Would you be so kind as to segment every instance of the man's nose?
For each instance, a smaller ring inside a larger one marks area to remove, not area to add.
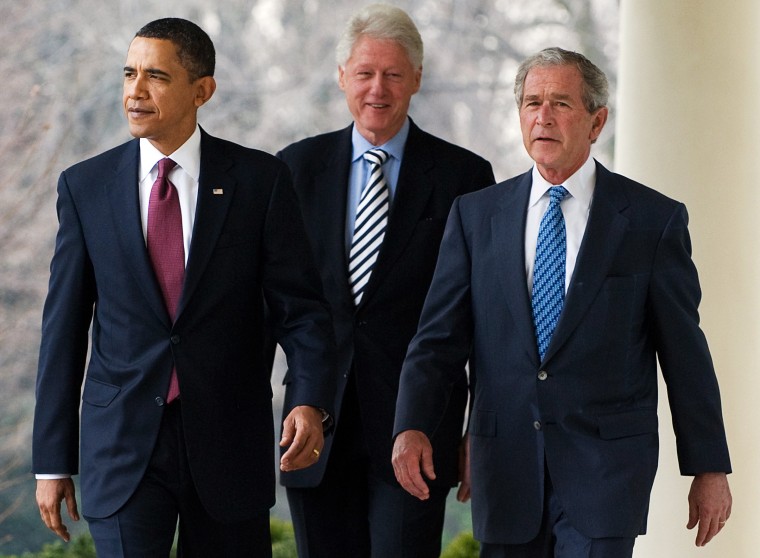
[[[536,123],[542,126],[551,126],[553,123],[553,111],[549,103],[542,103],[537,112]]]
[[[128,97],[133,98],[143,98],[145,95],[145,79],[139,75],[134,78],[130,80],[125,81],[124,87],[125,93]]]
[[[382,95],[385,89],[385,77],[379,73],[371,78],[371,85],[370,89],[373,94]]]

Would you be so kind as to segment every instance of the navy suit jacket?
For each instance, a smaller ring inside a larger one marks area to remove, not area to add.
[[[588,224],[558,324],[543,362],[539,362],[525,271],[524,232],[531,181],[530,172],[456,201],[444,235],[439,260],[419,328],[404,363],[394,432],[415,428],[432,436],[471,347],[475,364],[470,424],[473,522],[476,539],[493,544],[522,544],[537,536],[542,516],[545,466],[572,525],[588,537],[633,537],[645,531],[649,499],[658,460],[657,358],[667,385],[681,471],[685,475],[730,470],[718,388],[706,341],[699,326],[698,305],[701,293],[692,259],[685,206],[597,164],[597,179]]]
[[[334,390],[334,339],[317,272],[312,260],[287,166],[270,155],[203,134],[201,141],[201,170],[196,214],[183,291],[175,323],[170,322],[148,255],[141,226],[138,191],[139,141],[134,140],[63,171],[58,184],[58,233],[43,318],[33,441],[33,468],[36,473],[76,474],[81,450],[81,487],[84,515],[103,518],[116,512],[134,492],[146,469],[159,431],[172,365],[176,366],[181,391],[182,415],[190,468],[200,499],[209,513],[220,521],[240,521],[267,510],[274,502],[274,448],[270,374],[263,361],[264,299],[270,309],[278,340],[288,355],[293,381],[291,405],[307,404],[330,409]],[[89,344],[91,352],[86,378],[83,373]]]
[[[475,154],[424,132],[412,122],[405,147],[396,190],[381,251],[359,306],[355,307],[348,280],[345,232],[348,183],[352,152],[352,127],[306,139],[291,145],[278,154],[290,167],[314,254],[320,270],[325,293],[331,308],[338,349],[337,388],[334,405],[337,423],[341,421],[340,408],[350,372],[355,375],[362,423],[374,470],[389,482],[396,483],[391,464],[393,422],[400,370],[410,341],[416,331],[422,306],[431,280],[445,223],[453,200],[460,195],[495,183],[490,163]],[[449,486],[456,484],[458,475],[457,450],[462,431],[463,412],[467,397],[467,383],[464,375],[454,388],[441,415],[439,433],[433,440],[437,453],[438,483]],[[281,475],[281,482],[289,487],[316,486],[322,479],[332,445],[330,436],[319,461],[314,467]]]

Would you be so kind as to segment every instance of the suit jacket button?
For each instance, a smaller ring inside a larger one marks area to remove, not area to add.
[[[171,336],[170,340],[172,344],[176,345],[180,343],[180,336],[175,334]]]
[[[548,377],[548,372],[541,370],[538,375],[538,379],[542,381],[546,380]]]
[[[542,425],[540,421],[534,421],[533,426],[536,431],[540,431],[542,429]]]
[[[165,402],[163,398],[159,396],[155,398],[155,402],[158,407],[160,407],[164,406]]]

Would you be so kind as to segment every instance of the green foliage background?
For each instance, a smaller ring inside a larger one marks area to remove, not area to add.
[[[54,543],[46,544],[38,553],[25,553],[21,555],[0,555],[0,558],[97,558],[93,542],[90,536],[85,533],[76,537],[68,544],[59,541]],[[292,523],[274,518],[269,521],[272,540],[272,550],[273,558],[297,558],[296,548]],[[479,545],[472,537],[472,533],[466,532],[457,536],[443,551],[440,558],[478,558]],[[173,549],[170,558],[176,558],[176,549]]]

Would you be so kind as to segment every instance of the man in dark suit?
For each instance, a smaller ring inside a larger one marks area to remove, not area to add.
[[[697,545],[704,545],[723,527],[731,512],[731,498],[726,475],[730,468],[717,382],[706,341],[698,323],[699,283],[691,257],[685,206],[605,168],[590,158],[590,150],[607,120],[607,81],[603,73],[582,55],[553,47],[527,59],[518,70],[515,88],[525,147],[535,163],[532,171],[487,189],[458,199],[452,208],[430,292],[403,367],[395,425],[394,468],[401,484],[418,498],[428,498],[427,478],[434,476],[435,452],[428,439],[436,436],[454,383],[460,381],[462,364],[470,357],[475,365],[469,429],[474,532],[484,557],[520,557],[623,558],[631,555],[636,535],[645,533],[648,504],[658,456],[657,358],[667,385],[682,475],[694,476],[689,498],[689,529],[698,524]]]
[[[494,183],[490,164],[476,155],[422,131],[407,116],[410,100],[420,87],[422,64],[422,41],[412,20],[400,9],[384,5],[372,5],[358,12],[349,22],[337,50],[339,83],[355,122],[348,128],[299,141],[278,154],[290,167],[306,225],[331,309],[338,347],[338,388],[334,401],[336,432],[327,441],[319,464],[307,470],[283,473],[280,479],[287,489],[300,557],[439,557],[446,495],[458,479],[458,452],[467,388],[464,376],[455,386],[441,418],[440,435],[434,439],[439,474],[427,503],[411,497],[396,483],[391,465],[392,429],[399,374],[406,350],[417,326],[421,308],[431,280],[445,220],[455,197]],[[379,147],[382,166],[364,162],[363,153]],[[364,213],[374,202],[380,207],[377,213]],[[382,179],[365,187],[368,177]],[[373,203],[373,187],[382,186]]]
[[[149,22],[132,40],[125,65],[123,103],[133,140],[62,172],[58,186],[59,228],[43,319],[33,443],[33,467],[38,479],[37,498],[43,520],[61,539],[70,539],[59,508],[64,499],[71,517],[79,519],[71,475],[77,474],[80,451],[82,502],[99,557],[168,557],[179,517],[179,553],[183,556],[271,556],[268,516],[274,501],[274,432],[269,371],[263,362],[264,300],[290,365],[290,403],[280,444],[289,446],[279,464],[284,471],[315,464],[323,444],[322,410],[331,408],[334,389],[334,337],[287,167],[275,157],[209,136],[197,126],[196,112],[214,94],[214,47],[206,33],[189,21],[171,18]],[[90,323],[92,327],[91,356],[84,376]]]

